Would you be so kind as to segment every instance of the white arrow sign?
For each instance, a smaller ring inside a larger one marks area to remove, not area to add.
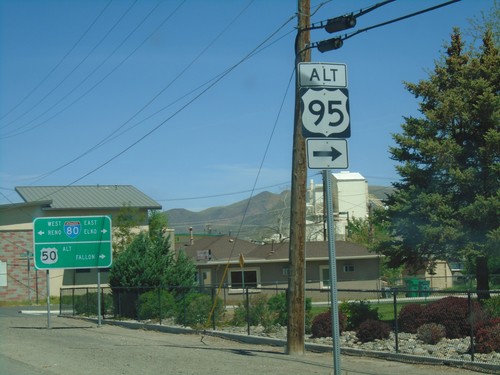
[[[307,155],[308,167],[311,169],[348,169],[348,161],[347,140],[343,139],[315,138],[308,138],[306,141]]]

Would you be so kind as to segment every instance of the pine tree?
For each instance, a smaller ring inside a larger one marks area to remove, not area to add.
[[[393,267],[404,264],[416,270],[426,267],[432,269],[435,261],[456,258],[469,261],[476,266],[477,290],[488,290],[487,258],[500,256],[500,126],[500,100],[498,95],[500,86],[500,64],[499,51],[491,30],[485,32],[481,48],[465,51],[460,30],[454,29],[450,43],[442,60],[437,62],[434,70],[427,79],[416,83],[406,83],[407,90],[420,100],[421,117],[406,117],[400,134],[392,135],[397,145],[390,149],[392,159],[398,162],[397,170],[402,180],[394,184],[395,190],[386,202],[388,206],[385,217],[389,224],[392,239],[381,244],[377,249],[388,257]]]

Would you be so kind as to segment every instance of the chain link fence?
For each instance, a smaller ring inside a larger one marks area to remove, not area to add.
[[[386,353],[398,357],[412,356],[452,362],[483,364],[491,366],[500,372],[500,291],[443,291],[431,290],[428,285],[417,280],[401,287],[372,290],[338,289],[341,328],[340,345],[342,352]],[[287,303],[286,299],[287,289],[275,285],[271,286],[239,289],[218,286],[188,287],[101,288],[101,316],[105,319],[129,319],[152,324],[171,325],[269,337],[286,340]],[[331,337],[314,337],[311,331],[315,319],[322,314],[326,316],[331,304],[329,288],[306,288],[305,301],[306,344],[323,345],[331,348]],[[62,288],[60,295],[60,315],[97,317],[97,288]],[[361,324],[367,320],[375,320],[387,325],[389,334],[386,338],[365,341],[359,338]]]

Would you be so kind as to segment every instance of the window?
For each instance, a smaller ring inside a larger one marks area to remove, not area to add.
[[[7,263],[2,261],[0,261],[0,286],[7,286]]]
[[[350,264],[346,265],[343,266],[343,271],[346,272],[354,272],[354,265]]]
[[[229,272],[229,281],[231,289],[240,289],[244,287],[247,288],[255,288],[259,286],[260,282],[260,273],[258,269],[244,269],[242,270],[233,270]]]
[[[323,288],[330,288],[329,271],[329,266],[320,266],[320,287]]]

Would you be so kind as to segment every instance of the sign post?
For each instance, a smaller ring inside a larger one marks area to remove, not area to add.
[[[47,283],[47,320],[48,328],[51,329],[50,318],[50,284],[49,269],[71,269],[98,268],[98,325],[101,326],[100,285],[100,268],[110,268],[112,261],[112,233],[111,218],[107,216],[80,216],[78,217],[46,217],[36,218],[33,223],[34,255],[34,262],[36,270],[46,270]]]
[[[339,326],[338,309],[337,284],[335,238],[331,181],[329,169],[348,169],[347,139],[351,136],[347,82],[347,69],[345,64],[317,63],[300,63],[299,68],[299,78],[301,102],[301,114],[303,135],[306,139],[308,167],[312,169],[323,169],[323,181],[325,188],[325,202],[329,248],[329,274],[331,298],[332,303],[331,308],[333,358],[334,374],[340,375],[341,371],[340,360]]]

